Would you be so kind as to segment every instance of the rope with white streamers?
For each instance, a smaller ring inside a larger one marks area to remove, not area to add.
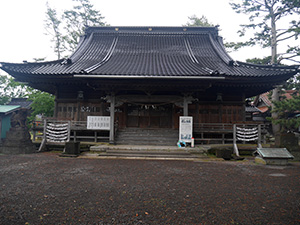
[[[249,129],[237,127],[236,136],[237,140],[248,142],[258,140],[258,128],[253,128]]]
[[[68,139],[69,127],[68,123],[60,124],[49,123],[46,127],[46,140],[49,142],[66,142]]]

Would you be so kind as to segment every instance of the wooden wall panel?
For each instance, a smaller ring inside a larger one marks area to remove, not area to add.
[[[98,103],[92,102],[82,102],[74,103],[58,102],[57,105],[57,119],[62,120],[82,121],[86,121],[87,120],[87,116],[109,116],[109,110],[108,112],[109,103],[105,103],[99,102]]]

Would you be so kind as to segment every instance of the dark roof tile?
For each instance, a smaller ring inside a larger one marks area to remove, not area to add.
[[[2,63],[2,69],[10,73],[19,73],[33,75],[55,76],[86,75],[98,75],[139,76],[143,77],[148,76],[162,77],[167,76],[208,76],[213,73],[222,75],[226,77],[274,77],[282,75],[292,76],[297,73],[298,67],[284,67],[262,66],[239,62],[235,63],[227,53],[219,36],[217,28],[213,27],[202,28],[200,27],[89,27],[80,42],[77,49],[68,60],[63,60],[41,63],[30,63],[22,64]]]

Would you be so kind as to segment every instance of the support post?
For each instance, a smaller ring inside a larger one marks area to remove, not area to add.
[[[114,124],[115,108],[115,96],[113,93],[110,97],[110,129],[109,142],[110,144],[114,144]]]
[[[46,136],[47,125],[47,121],[48,120],[44,119],[44,123],[43,134],[43,139],[39,148],[38,152],[39,152],[43,151],[46,146],[46,141],[47,143]]]
[[[77,140],[76,134],[76,130],[75,129],[73,135],[74,133],[74,142],[78,141]]]
[[[57,118],[58,116],[58,99],[57,101],[58,97],[58,88],[56,88],[55,93],[55,101],[54,99],[55,103],[54,112],[54,117]]]
[[[33,124],[33,141],[36,141],[36,121],[33,121],[32,126]],[[1,141],[1,126],[2,128],[1,123],[1,118],[0,121],[0,143]]]
[[[2,133],[1,134],[2,131],[2,119],[0,117],[0,143],[2,146],[2,137],[1,139]]]
[[[184,109],[183,112],[183,116],[188,116],[188,100],[186,94],[183,99],[183,105]]]
[[[68,131],[67,142],[71,141],[70,140],[71,130],[71,121],[68,121]]]
[[[222,144],[225,144],[225,135],[226,134],[222,133]],[[222,126],[222,130],[226,129],[225,128],[223,123]],[[224,131],[223,130],[223,132],[224,132]]]
[[[234,124],[233,127],[233,150],[235,155],[239,157],[240,157],[236,141],[237,141],[236,138],[236,124]]]
[[[258,147],[261,148],[262,148],[261,142],[262,144],[261,131],[261,124],[259,124],[258,127]]]

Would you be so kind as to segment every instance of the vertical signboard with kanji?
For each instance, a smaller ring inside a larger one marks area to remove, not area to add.
[[[192,136],[193,128],[193,117],[183,116],[181,116],[180,119],[179,136],[179,140],[182,141],[190,143],[192,140],[193,134]]]

